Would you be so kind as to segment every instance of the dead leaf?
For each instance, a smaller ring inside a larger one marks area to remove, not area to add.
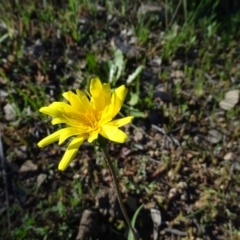
[[[38,175],[37,179],[37,183],[38,187],[46,180],[47,176],[46,174],[42,173]]]

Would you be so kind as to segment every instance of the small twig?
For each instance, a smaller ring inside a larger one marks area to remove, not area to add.
[[[158,131],[162,134],[166,136],[167,135],[166,131],[162,128],[161,128],[156,125],[152,124],[152,126],[151,124],[152,128]]]
[[[167,30],[169,27],[169,25],[170,27],[173,22],[175,18],[182,3],[182,0],[180,0],[177,6],[171,19],[168,25],[167,26]]]
[[[121,209],[127,223],[129,227],[133,234],[135,240],[137,240],[136,234],[135,231],[132,226],[128,216],[122,199],[121,194],[115,172],[114,171],[114,167],[105,146],[102,145],[100,141],[100,146],[104,154],[106,160],[110,169],[111,174],[113,179],[114,185],[117,192],[117,195],[120,206]]]

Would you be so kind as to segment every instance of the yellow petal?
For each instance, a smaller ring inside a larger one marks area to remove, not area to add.
[[[67,120],[63,118],[55,118],[51,121],[52,125],[54,125],[62,123],[67,123]]]
[[[104,137],[110,140],[115,142],[122,143],[126,141],[127,137],[127,136],[124,132],[120,130],[117,127],[113,126],[105,125],[101,127],[100,134]]]
[[[68,100],[70,102],[71,106],[68,105],[68,107],[68,108],[65,107],[64,109],[66,113],[73,112],[83,112],[87,110],[91,109],[91,106],[89,101],[86,95],[81,91],[77,89],[77,91],[76,89],[77,95],[73,93],[70,91],[66,92],[62,94],[64,98]],[[69,108],[69,107],[73,107],[71,108]]]
[[[64,154],[64,155],[61,160],[58,166],[58,169],[62,171],[64,171],[69,165],[75,156],[79,148],[85,139],[86,136],[81,136],[73,139],[71,143],[69,145]]]
[[[60,135],[63,129],[62,129],[60,130],[59,130],[46,137],[43,139],[37,144],[40,148],[50,144],[54,142],[59,140]]]
[[[111,92],[110,85],[105,83],[102,86],[102,84],[98,78],[95,78],[91,80],[90,88],[91,98],[91,103],[93,104],[93,108],[96,110],[101,111],[108,105],[111,99]]]
[[[131,122],[134,117],[130,116],[123,118],[112,121],[107,124],[110,125],[120,127],[125,125]]]
[[[92,109],[92,107],[89,101],[89,100],[85,94],[83,97],[82,95],[80,99],[79,97],[82,106],[83,106],[84,111],[91,111]]]
[[[124,100],[128,91],[126,87],[123,85],[119,87],[114,91],[114,92],[119,100],[121,101],[125,101]]]
[[[102,85],[102,90],[99,95],[98,98],[93,98],[93,100],[92,100],[94,104],[95,109],[97,109],[99,111],[103,111],[110,102],[111,100],[111,91],[110,84],[103,83],[105,84]]]
[[[62,95],[64,98],[70,102],[70,95],[73,94],[72,91],[67,91],[69,92],[64,92]]]
[[[104,83],[102,89],[102,94],[100,94],[104,97],[105,101],[105,105],[106,104],[110,103],[111,97],[111,91],[110,84],[106,83]]]
[[[46,107],[41,107],[39,111],[45,114],[49,115],[53,117],[61,117],[63,113],[64,106],[65,106],[69,104],[62,102],[53,102],[53,103]]]
[[[74,112],[73,109],[69,109],[68,112],[66,109],[66,112],[64,114],[62,118],[64,119],[68,119],[66,120],[70,119],[74,119],[74,120],[78,119],[78,121],[81,116],[81,113],[75,110]]]
[[[61,144],[68,138],[75,135],[79,135],[83,133],[82,132],[80,129],[76,128],[69,127],[67,128],[62,129],[61,133],[60,134],[59,141],[59,145]]]
[[[128,91],[124,85],[121,86],[115,90],[113,94],[115,98],[114,105],[113,117],[119,112],[121,108],[126,96]]]
[[[93,105],[93,108],[98,111],[101,111],[105,108],[106,104],[105,106],[105,101],[104,96],[100,96],[97,98],[93,98],[92,96],[91,101]]]
[[[98,137],[98,131],[94,131],[90,133],[89,132],[88,142],[90,143],[97,139]]]
[[[69,118],[64,117],[62,118],[55,118],[51,121],[52,125],[54,125],[64,123],[69,125],[70,126],[74,127],[74,126],[78,127],[79,125],[79,121],[73,119],[69,119]],[[74,122],[75,124],[75,125],[73,124]]]
[[[100,78],[93,78],[92,80],[91,78],[90,87],[90,93],[93,98],[97,98],[101,92],[102,90],[102,84],[100,80],[98,79]]]
[[[51,121],[52,125],[64,123],[71,127],[76,128],[82,131],[82,132],[86,132],[88,130],[88,126],[84,125],[82,121],[80,124],[79,119],[73,119],[65,117],[66,118],[55,118]]]
[[[50,116],[53,116],[54,117],[58,115],[59,113],[59,111],[55,109],[51,109],[48,105],[48,107],[42,107],[38,110],[41,112]]]
[[[79,111],[83,110],[83,107],[80,101],[80,100],[77,95],[72,92],[73,91],[69,91],[62,94],[69,102],[70,102],[71,106],[75,108],[78,112]]]
[[[86,96],[81,90],[77,89],[76,91],[77,95],[79,98],[80,99],[82,99],[82,97]]]
[[[120,110],[125,99],[127,92],[127,90],[125,86],[123,85],[121,86],[115,90],[113,94],[112,93],[111,101],[108,107],[105,108],[102,114],[102,119],[104,119],[108,121],[111,121],[116,115]]]
[[[89,124],[87,124],[85,117],[80,114],[75,118],[69,118],[72,116],[67,116],[67,115],[65,116],[66,122],[66,124],[72,127],[78,128],[82,130],[83,131],[88,131],[89,127]]]

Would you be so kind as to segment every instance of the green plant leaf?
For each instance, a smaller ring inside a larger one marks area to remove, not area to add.
[[[132,83],[141,72],[143,68],[143,66],[141,65],[139,66],[138,66],[134,72],[130,75],[129,75],[127,80],[126,81],[127,85],[128,84]]]
[[[145,117],[145,113],[140,111],[141,110],[136,109],[131,107],[129,110],[129,114],[134,117],[139,117],[144,118]]]
[[[136,220],[140,212],[144,205],[142,204],[136,211],[134,214],[134,215],[131,222],[133,228],[135,228]],[[133,233],[130,231],[129,230],[128,239],[129,240],[135,240]]]
[[[110,67],[109,76],[109,83],[113,83],[114,81],[114,75],[116,71],[116,66],[113,62],[109,61],[109,69]]]
[[[98,63],[95,55],[91,53],[88,53],[86,57],[86,61],[88,66],[90,70],[91,71],[96,72],[97,70]]]
[[[114,61],[117,68],[117,72],[116,79],[117,80],[119,79],[123,71],[124,67],[124,62],[123,55],[121,50],[116,50],[115,52],[115,56]]]
[[[109,65],[110,69],[109,74],[109,82],[114,84],[118,81],[121,76],[124,69],[124,62],[123,55],[121,51],[122,50],[116,50],[114,53],[114,57],[113,61],[109,61]]]
[[[8,33],[5,34],[0,37],[0,43],[1,43],[6,39],[7,39],[9,35],[8,34]]]
[[[135,93],[131,93],[131,97],[129,103],[128,101],[129,105],[133,106],[137,104],[139,100],[139,95]]]

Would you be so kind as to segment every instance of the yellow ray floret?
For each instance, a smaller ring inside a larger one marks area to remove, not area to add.
[[[58,169],[61,170],[65,170],[75,156],[79,148],[86,138],[90,143],[97,139],[99,134],[108,139],[115,142],[122,143],[126,141],[127,135],[118,128],[129,123],[132,121],[133,117],[129,116],[121,119],[113,120],[120,110],[127,94],[127,88],[123,85],[118,88],[111,94],[111,90],[110,85],[105,83],[103,85],[98,78],[93,78],[90,83],[90,93],[86,94],[79,90],[76,90],[76,95],[71,91],[63,93],[63,97],[70,103],[62,102],[54,102],[47,107],[42,107],[39,111],[52,117],[53,117],[52,124],[57,124],[62,123],[67,124],[67,127],[53,133],[41,140],[38,144],[39,147],[43,147],[57,141],[61,145],[67,138],[75,136],[68,146],[64,155],[59,164]]]

